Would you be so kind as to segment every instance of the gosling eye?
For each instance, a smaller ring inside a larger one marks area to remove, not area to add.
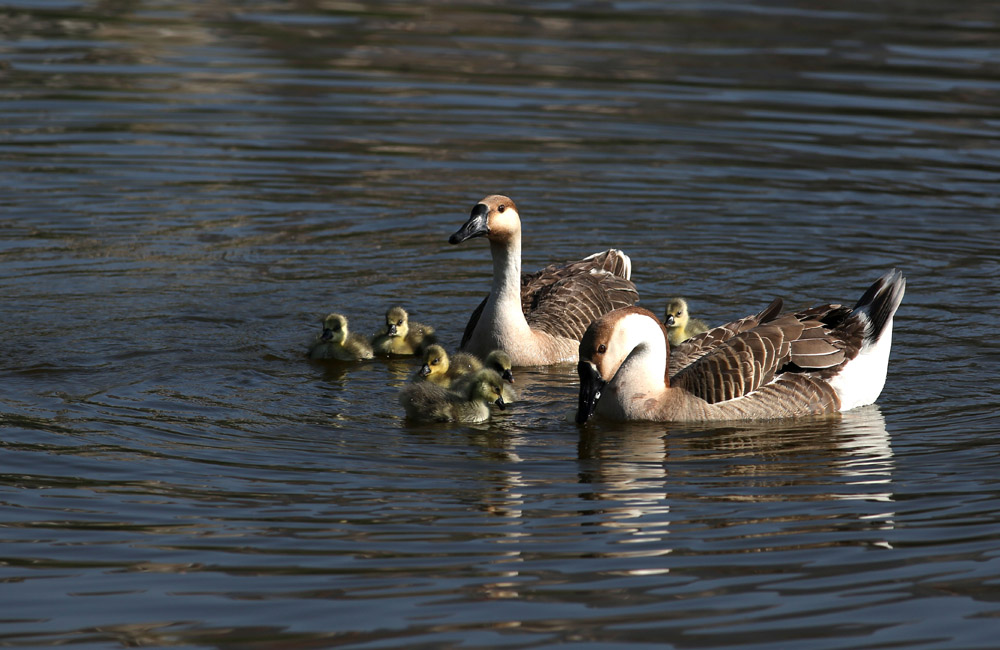
[[[504,204],[502,204],[498,206],[498,212],[503,213],[506,209],[506,205]]]
[[[602,354],[606,352],[607,348],[605,344],[600,344],[597,349],[598,353]]]
[[[396,324],[398,325],[396,326],[402,325],[403,321],[402,319],[399,319]]]
[[[432,365],[438,365],[439,361],[438,359],[434,359],[430,362],[431,364]]]

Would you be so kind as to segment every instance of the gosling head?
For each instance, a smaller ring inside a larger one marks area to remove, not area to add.
[[[490,242],[506,242],[520,234],[520,220],[516,205],[510,198],[502,195],[491,195],[484,198],[473,207],[469,218],[462,227],[449,238],[450,244],[457,244],[475,237],[485,236]]]
[[[508,354],[504,350],[497,349],[489,353],[484,362],[484,366],[495,371],[505,380],[513,384],[514,380],[511,360]]]
[[[469,393],[468,397],[470,401],[481,401],[494,404],[503,410],[506,406],[502,396],[503,389],[502,380],[499,374],[492,370],[485,368],[477,372],[469,389]]]
[[[432,379],[442,375],[446,374],[449,368],[449,358],[446,352],[442,346],[436,344],[427,347],[423,356],[424,363],[418,372],[419,376]]]
[[[408,314],[402,307],[396,306],[388,310],[385,317],[388,337],[405,337],[408,332]]]
[[[689,319],[688,307],[686,301],[682,298],[673,298],[667,302],[664,319],[664,324],[669,328],[685,328]]]
[[[348,332],[348,321],[343,315],[335,313],[330,313],[323,321],[323,330],[321,336],[321,340],[331,342],[335,344],[341,344],[346,340]]]

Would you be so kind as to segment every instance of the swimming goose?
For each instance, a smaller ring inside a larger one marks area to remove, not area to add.
[[[419,422],[437,422],[452,421],[473,423],[487,421],[490,416],[489,403],[496,404],[501,410],[506,407],[502,396],[503,380],[496,372],[488,369],[481,369],[475,373],[474,380],[469,383],[462,393],[456,392],[427,381],[407,383],[399,393],[399,400],[405,411],[407,419]]]
[[[423,359],[424,363],[417,372],[417,378],[426,380],[443,387],[447,388],[451,387],[454,381],[463,375],[470,375],[483,368],[483,364],[475,356],[460,352],[450,357],[442,346],[435,344],[427,347],[424,353]]]
[[[427,346],[436,342],[434,328],[415,322],[409,321],[407,312],[402,307],[396,306],[388,310],[385,317],[386,323],[385,327],[380,330],[372,340],[372,346],[375,353],[382,356],[391,355],[413,355],[422,353]]]
[[[372,348],[367,339],[360,334],[349,332],[347,318],[340,314],[330,313],[323,321],[323,330],[321,334],[310,346],[308,356],[313,359],[320,360],[334,360],[350,361],[374,358]]]
[[[638,300],[637,290],[630,280],[630,259],[622,252],[612,249],[592,255],[580,261],[551,265],[534,274],[521,276],[521,224],[516,206],[510,198],[491,194],[477,203],[465,224],[449,238],[449,243],[456,244],[484,235],[489,241],[493,264],[493,279],[490,293],[473,312],[465,329],[460,349],[482,356],[495,349],[506,350],[514,366],[555,364],[575,360],[579,341],[587,327],[594,319],[616,308],[632,305]]]
[[[513,403],[517,398],[517,394],[513,386],[514,380],[510,358],[503,350],[493,350],[486,358],[483,363],[484,367],[498,373],[504,381],[502,394],[505,403]],[[452,383],[451,388],[456,391],[462,392],[474,377],[474,373],[468,373],[457,377]]]
[[[637,307],[621,308],[600,318],[589,327],[580,345],[578,371],[581,381],[577,422],[584,423],[594,412],[615,420],[688,421],[767,419],[843,411],[875,402],[884,386],[891,343],[893,317],[905,292],[905,278],[895,268],[878,279],[851,308],[830,304],[779,317],[780,302],[776,301],[761,313],[696,336],[676,349],[681,362],[673,363],[665,329],[651,312]]]
[[[708,331],[708,326],[702,321],[698,319],[691,319],[686,301],[682,298],[672,298],[667,303],[663,322],[667,329],[670,346],[676,346],[695,335]]]

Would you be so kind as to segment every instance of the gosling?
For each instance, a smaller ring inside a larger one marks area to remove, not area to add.
[[[506,404],[513,403],[517,398],[517,394],[513,386],[514,382],[511,359],[505,351],[497,349],[491,352],[484,361],[484,367],[498,373],[504,381],[503,386],[503,397]],[[458,376],[453,381],[451,388],[456,391],[461,392],[467,389],[468,383],[474,379],[474,372]]]
[[[682,298],[672,298],[667,303],[664,321],[668,334],[668,341],[671,346],[676,346],[696,335],[706,332],[709,328],[706,323],[698,319],[690,319],[687,302]]]
[[[367,339],[360,334],[349,332],[347,318],[337,313],[330,313],[323,321],[323,331],[310,346],[308,355],[311,359],[322,360],[330,360],[353,361],[373,358],[373,350]]]
[[[464,375],[470,375],[483,368],[483,364],[475,356],[460,352],[450,357],[442,346],[434,344],[426,348],[423,358],[424,362],[417,372],[415,380],[426,380],[445,388],[450,388],[456,380]]]
[[[406,419],[416,422],[448,422],[477,423],[489,420],[491,402],[503,410],[506,406],[502,395],[503,389],[503,380],[496,372],[488,369],[482,369],[476,373],[463,394],[455,392],[428,381],[412,382],[405,385],[399,395],[399,400],[406,413]]]
[[[372,346],[375,354],[383,356],[410,356],[421,353],[430,345],[436,343],[436,337],[432,327],[409,321],[407,312],[401,307],[395,306],[388,310],[385,317],[386,325],[372,340]]]

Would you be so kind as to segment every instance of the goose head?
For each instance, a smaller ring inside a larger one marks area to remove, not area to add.
[[[493,403],[502,410],[507,408],[502,396],[503,390],[503,381],[499,374],[492,370],[484,368],[476,373],[474,380],[469,388],[468,400],[473,401],[481,401],[487,403]]]
[[[611,311],[592,323],[585,332],[579,347],[578,374],[580,378],[579,404],[576,419],[577,423],[585,423],[593,414],[608,382],[614,378],[622,364],[637,347],[652,341],[658,343],[661,339],[666,347],[666,331],[653,313],[645,309],[637,307],[625,307]],[[666,358],[664,349],[664,363]]]
[[[335,344],[341,344],[346,340],[348,332],[348,321],[343,315],[335,313],[330,313],[323,321],[323,330],[321,336],[321,340],[331,342]]]
[[[473,207],[469,218],[464,225],[449,238],[450,244],[458,244],[472,238],[484,236],[491,242],[502,243],[520,235],[520,221],[516,205],[510,198],[502,195],[491,195],[484,198]]]
[[[386,324],[386,333],[391,337],[405,337],[408,332],[408,313],[401,307],[396,306],[391,308],[387,311],[385,316]]]
[[[418,372],[419,376],[427,378],[436,377],[446,374],[449,368],[449,358],[446,352],[442,346],[436,344],[427,347],[424,354],[424,362]]]
[[[512,371],[512,364],[509,356],[505,351],[497,349],[491,352],[486,358],[484,362],[485,367],[489,368],[500,374],[501,378],[512,384],[515,383]]]
[[[664,319],[664,324],[669,328],[685,328],[689,320],[689,315],[687,303],[683,298],[673,298],[667,302]]]

